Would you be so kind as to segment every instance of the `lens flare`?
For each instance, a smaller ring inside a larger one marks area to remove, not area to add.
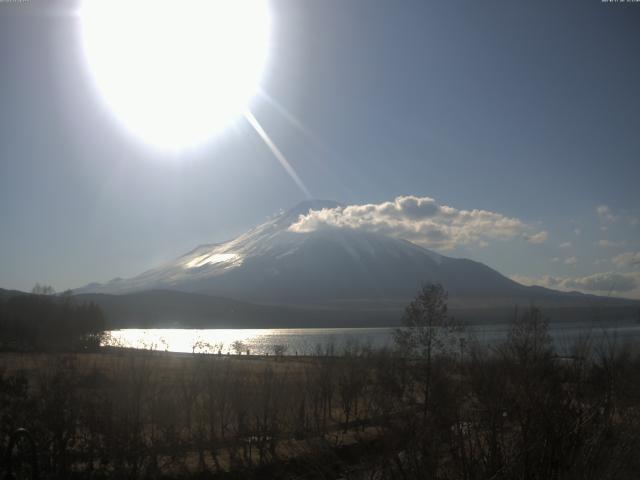
[[[250,124],[265,143],[270,150],[290,177],[307,198],[312,198],[312,195],[304,183],[285,156],[277,146],[252,113],[248,109],[245,112],[245,117]]]
[[[80,9],[82,43],[87,61],[98,88],[107,105],[130,131],[156,147],[175,150],[202,144],[241,115],[257,91],[268,53],[270,22],[266,0],[85,0]]]

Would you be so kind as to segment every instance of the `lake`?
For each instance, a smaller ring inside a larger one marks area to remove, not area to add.
[[[194,352],[207,353],[234,353],[240,348],[245,355],[248,349],[250,354],[259,355],[273,354],[276,346],[284,346],[286,355],[310,355],[329,350],[339,353],[349,346],[357,345],[379,348],[391,345],[393,328],[300,328],[296,329],[126,329],[110,331],[104,345],[165,351],[190,353]],[[621,344],[627,342],[640,342],[640,324],[631,322],[611,324],[591,322],[568,322],[550,325],[550,332],[558,353],[567,353],[577,340],[589,338],[597,345],[604,342]],[[483,345],[493,345],[507,338],[510,324],[486,324],[469,326],[466,335],[475,338]]]

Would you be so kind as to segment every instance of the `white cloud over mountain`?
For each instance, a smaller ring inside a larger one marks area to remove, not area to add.
[[[300,217],[288,230],[296,232],[307,232],[329,228],[338,228],[359,229],[405,239],[424,246],[444,250],[450,250],[460,245],[471,245],[486,246],[489,241],[521,238],[531,243],[539,244],[547,240],[549,232],[541,231],[517,218],[507,216],[497,212],[476,209],[470,210],[462,210],[450,206],[438,204],[432,197],[400,196],[391,201],[375,204],[352,205],[312,211]]]
[[[602,272],[586,276],[578,277],[559,277],[547,275],[539,277],[534,277],[519,275],[512,275],[509,277],[518,282],[527,285],[537,285],[550,288],[567,291],[576,290],[591,293],[608,294],[609,292],[619,294],[624,294],[624,296],[637,297],[640,293],[640,272],[625,273],[609,272]]]

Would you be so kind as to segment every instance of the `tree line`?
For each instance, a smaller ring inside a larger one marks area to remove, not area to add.
[[[4,350],[48,351],[55,350],[94,350],[98,348],[107,323],[100,307],[93,303],[76,303],[70,291],[57,295],[51,287],[36,285],[31,294],[17,295],[4,300],[0,298],[0,347]]]

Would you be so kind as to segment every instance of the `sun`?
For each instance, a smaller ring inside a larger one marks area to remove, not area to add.
[[[113,112],[129,130],[147,142],[162,149],[179,150],[199,145],[218,133],[243,112],[258,88],[269,50],[270,20],[266,0],[85,0],[80,6],[81,32],[83,48],[91,73],[102,96]]]

